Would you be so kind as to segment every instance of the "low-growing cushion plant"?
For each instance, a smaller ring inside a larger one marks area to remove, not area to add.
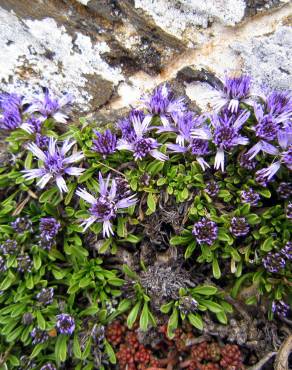
[[[0,369],[108,369],[117,365],[114,350],[104,333],[105,327],[117,319],[124,320],[130,330],[138,325],[143,333],[165,323],[167,337],[171,340],[180,326],[189,323],[199,336],[211,320],[217,327],[227,325],[241,305],[260,308],[266,320],[290,324],[292,244],[291,240],[292,198],[291,170],[292,166],[292,93],[274,91],[258,96],[252,94],[251,80],[248,76],[226,77],[210,97],[211,112],[190,112],[185,97],[177,97],[167,84],[157,87],[151,95],[143,97],[139,109],[133,109],[127,117],[111,123],[111,129],[101,130],[95,123],[82,118],[77,122],[70,122],[69,109],[73,99],[68,95],[56,99],[49,91],[33,99],[15,94],[4,93],[0,95],[0,128],[3,141],[0,170]]]

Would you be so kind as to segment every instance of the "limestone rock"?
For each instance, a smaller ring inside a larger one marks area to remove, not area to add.
[[[89,0],[35,0],[32,5],[31,0],[2,0],[0,6],[0,90],[18,92],[27,95],[40,92],[43,86],[47,86],[55,93],[69,92],[75,96],[75,118],[84,115],[102,125],[116,120],[132,106],[137,104],[141,96],[162,82],[169,81],[179,94],[188,94],[193,109],[209,109],[205,104],[208,92],[225,72],[237,72],[244,71],[253,75],[256,89],[266,84],[269,88],[288,89],[291,85],[291,13],[292,4],[287,0]]]

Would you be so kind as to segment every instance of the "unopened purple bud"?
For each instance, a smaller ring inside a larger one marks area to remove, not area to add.
[[[47,241],[53,240],[58,233],[58,232],[61,227],[61,225],[55,218],[51,217],[47,217],[45,218],[41,218],[40,221],[40,227],[39,227],[41,234],[40,236],[41,238],[46,240]]]
[[[287,316],[290,309],[289,305],[284,302],[285,301],[280,300],[278,301],[273,301],[272,304],[272,310],[274,314],[280,317],[285,317]]]
[[[51,286],[50,288],[44,288],[38,293],[36,297],[37,297],[38,302],[44,305],[48,305],[52,303],[53,301],[54,294],[54,290]]]
[[[51,363],[47,363],[43,365],[40,369],[41,370],[57,370],[55,366]]]
[[[23,314],[22,318],[22,322],[24,325],[28,325],[32,324],[34,319],[32,314],[29,312],[27,312]]]
[[[196,239],[199,244],[206,244],[211,245],[216,241],[218,232],[218,226],[212,221],[204,217],[199,221],[194,224],[193,230],[192,232]]]
[[[286,264],[285,260],[280,253],[277,253],[269,252],[263,259],[262,261],[265,268],[268,272],[273,273],[278,273],[281,269],[285,268],[285,264]]]
[[[16,220],[11,223],[12,228],[18,233],[20,234],[25,232],[26,231],[32,232],[33,231],[32,224],[31,220],[27,217],[18,217]]]
[[[234,217],[231,219],[231,223],[230,230],[233,235],[237,237],[247,235],[249,231],[249,226],[245,218],[243,217]]]
[[[280,252],[286,259],[291,261],[292,259],[292,242],[290,241],[289,240],[283,248],[282,248]]]
[[[268,182],[267,178],[263,175],[262,170],[258,170],[255,174],[256,175],[255,179],[261,186],[266,187],[267,187],[268,183]]]
[[[257,206],[260,199],[260,195],[257,193],[251,188],[248,190],[243,190],[240,195],[242,203],[248,203],[252,206]]]
[[[6,265],[6,261],[5,261],[4,257],[0,256],[0,273],[5,272],[7,269]]]
[[[282,153],[282,160],[287,167],[291,170],[292,170],[292,145],[290,145],[286,151]]]
[[[49,336],[47,332],[38,328],[34,328],[31,333],[31,336],[33,339],[32,343],[35,345],[36,344],[38,344],[46,342],[49,338]]]
[[[292,204],[290,201],[286,208],[286,215],[287,219],[292,219]]]
[[[205,188],[204,191],[212,198],[217,197],[215,196],[219,193],[219,189],[220,191],[218,184],[214,181],[210,181],[212,182],[207,183]]]
[[[15,240],[7,239],[4,243],[0,245],[0,251],[5,255],[14,255],[18,253],[18,244]]]
[[[31,272],[33,265],[32,261],[29,255],[25,254],[18,256],[17,259],[17,265],[18,263],[17,270],[20,272],[24,273]]]
[[[56,324],[58,329],[61,334],[66,334],[70,335],[74,332],[75,328],[75,322],[73,317],[68,314],[60,314],[58,315],[57,316],[57,322]]]
[[[239,162],[240,166],[244,168],[244,169],[251,170],[255,169],[256,165],[256,161],[253,159],[249,159],[250,155],[249,155],[246,153],[241,153],[239,157]]]
[[[106,130],[103,134],[96,131],[94,131],[97,137],[97,138],[93,140],[93,144],[92,149],[93,150],[105,156],[113,153],[116,151],[117,143],[117,138],[115,134],[110,131],[112,130]]]
[[[47,148],[49,144],[49,137],[43,135],[39,133],[36,133],[35,140],[36,145],[41,149],[43,149],[43,150]]]
[[[292,183],[282,182],[277,189],[276,189],[278,193],[280,198],[283,199],[290,199],[288,198],[292,197]]]

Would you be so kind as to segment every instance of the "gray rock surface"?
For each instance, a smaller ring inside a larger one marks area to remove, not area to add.
[[[242,70],[252,74],[257,88],[265,84],[272,88],[288,89],[291,85],[291,3],[286,0],[179,0],[33,0],[0,0],[0,90],[7,91],[15,90],[26,95],[41,91],[42,86],[48,86],[54,93],[70,92],[75,96],[75,116],[89,115],[100,124],[105,124],[116,119],[139,101],[141,95],[164,81],[170,81],[179,93],[187,93],[194,107],[208,109],[204,102],[216,75],[222,77],[225,70],[238,73]]]

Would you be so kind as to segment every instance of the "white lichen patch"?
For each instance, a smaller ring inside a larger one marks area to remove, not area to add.
[[[244,0],[206,0],[202,1],[194,0],[182,0],[178,1],[174,0],[135,0],[135,7],[143,9],[143,11],[153,18],[154,22],[166,32],[180,38],[187,29],[199,27],[206,28],[210,22],[216,19],[228,26],[232,26],[239,22],[243,19],[246,6]]]
[[[88,102],[93,98],[86,89],[88,74],[98,83],[99,76],[117,85],[123,78],[120,68],[112,68],[102,59],[101,55],[110,49],[104,41],[93,44],[90,38],[78,32],[75,38],[68,34],[64,26],[58,26],[54,19],[48,18],[41,20],[20,20],[15,15],[0,8],[0,45],[2,57],[0,61],[0,73],[1,89],[11,91],[16,89],[19,93],[40,91],[40,86],[46,86],[58,93],[59,91],[69,92],[75,96],[76,103],[86,111]]]
[[[263,89],[278,89],[287,90],[291,89],[292,81],[292,27],[284,26],[278,28],[275,33],[266,36],[258,37],[253,37],[247,42],[238,42],[233,44],[232,47],[235,51],[239,53],[244,62],[243,72],[249,73],[253,78],[253,84]]]
[[[81,3],[81,4],[86,6],[90,1],[91,0],[77,0],[77,2]]]

